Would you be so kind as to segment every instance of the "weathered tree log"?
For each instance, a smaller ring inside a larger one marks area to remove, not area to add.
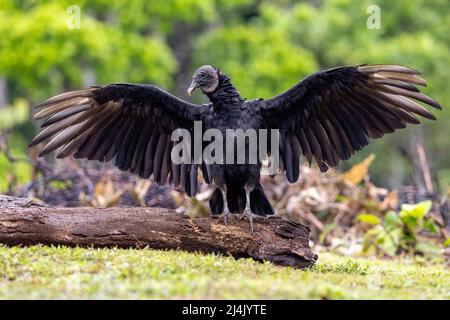
[[[275,216],[270,218],[260,218],[254,221],[255,233],[251,233],[248,221],[232,215],[226,226],[221,218],[192,218],[164,208],[64,208],[48,207],[22,199],[13,198],[3,197],[0,201],[0,243],[10,246],[43,244],[52,245],[107,247],[169,249],[179,249],[192,252],[215,253],[230,255],[236,258],[250,257],[258,261],[270,261],[277,265],[290,266],[301,268],[312,266],[318,258],[312,251],[309,246],[308,228],[292,221]]]

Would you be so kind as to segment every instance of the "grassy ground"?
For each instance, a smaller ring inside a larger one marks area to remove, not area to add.
[[[8,248],[0,246],[0,298],[6,299],[65,298],[75,299],[82,298],[93,299],[116,298],[163,298],[226,299],[230,298],[243,299],[318,299],[326,298],[335,299],[379,299],[386,298],[391,299],[431,298],[450,299],[450,274],[445,265],[423,266],[408,260],[396,261],[352,259],[321,253],[318,264],[311,270],[304,271],[274,266],[268,263],[261,264],[248,259],[236,261],[232,258],[209,255],[190,254],[183,252],[144,250],[60,248],[52,247]]]

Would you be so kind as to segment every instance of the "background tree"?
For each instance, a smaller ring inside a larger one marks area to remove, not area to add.
[[[448,66],[450,62],[450,37],[447,30],[450,20],[450,9],[446,0],[426,1],[371,1],[329,0],[325,1],[205,0],[175,0],[155,1],[135,0],[126,2],[77,0],[75,4],[80,8],[80,28],[70,29],[67,24],[71,17],[68,7],[74,5],[73,1],[1,0],[0,8],[0,101],[7,106],[0,111],[0,117],[9,125],[0,128],[11,133],[8,141],[15,156],[26,156],[26,145],[33,134],[34,126],[26,118],[16,123],[5,121],[18,105],[32,105],[54,94],[88,85],[116,82],[133,82],[154,83],[183,97],[192,71],[199,65],[209,63],[220,67],[234,79],[236,87],[247,88],[241,94],[247,98],[270,97],[284,90],[311,72],[338,65],[364,63],[391,63],[408,65],[423,71],[430,86],[424,92],[434,97],[446,108],[450,100]],[[374,151],[383,161],[376,161],[371,170],[374,181],[382,185],[400,185],[412,182],[409,164],[399,152],[407,147],[414,128],[373,143],[361,154],[345,164],[343,168]],[[449,108],[437,113],[438,122],[426,122],[423,127],[426,144],[442,186],[450,185],[450,163],[448,155],[450,128],[445,122],[450,116]],[[376,4],[380,9],[380,29],[367,28],[368,6]],[[12,168],[7,158],[0,154],[0,178]],[[200,94],[194,99],[201,100]]]

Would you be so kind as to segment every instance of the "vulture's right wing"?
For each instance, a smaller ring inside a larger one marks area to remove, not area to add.
[[[420,92],[414,85],[426,85],[425,81],[419,77],[420,73],[410,68],[396,65],[361,65],[357,66],[340,67],[312,74],[285,92],[271,99],[261,101],[261,112],[265,116],[268,127],[281,129],[285,138],[282,142],[282,159],[289,181],[296,181],[298,177],[298,163],[301,153],[309,159],[315,158],[322,171],[335,166],[342,160],[346,159],[369,143],[369,138],[379,138],[386,134],[405,127],[408,123],[415,124],[420,123],[414,114],[434,120],[434,115],[415,101],[419,101],[439,109],[442,107],[434,100]]]
[[[171,161],[171,151],[173,144],[170,138],[172,131],[179,128],[192,129],[194,121],[199,119],[204,108],[202,106],[188,103],[152,85],[113,84],[104,86],[93,87],[77,91],[64,93],[48,99],[36,107],[43,109],[35,115],[35,119],[48,118],[42,125],[45,129],[38,134],[30,144],[30,147],[52,138],[41,150],[40,157],[60,148],[57,158],[64,158],[72,155],[76,158],[84,158],[106,162],[112,160],[119,169],[126,170],[148,179],[152,174],[158,183],[165,183],[168,177],[175,186],[180,185],[190,195],[195,194],[197,186],[197,166],[188,164],[174,165]]]

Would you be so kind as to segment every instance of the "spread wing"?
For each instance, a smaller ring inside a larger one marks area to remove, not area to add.
[[[297,181],[299,174],[299,158],[302,154],[311,162],[314,157],[322,172],[336,166],[341,160],[345,160],[369,143],[369,138],[375,139],[411,124],[419,124],[416,114],[435,121],[435,116],[416,101],[441,109],[441,107],[436,101],[420,92],[415,85],[427,86],[417,70],[397,65],[357,65],[359,66],[340,67],[312,74],[285,92],[273,98],[261,101],[260,107],[269,127],[281,129],[280,153],[282,157],[282,164],[290,182]]]
[[[197,166],[186,164],[174,165],[170,157],[173,144],[170,138],[172,131],[179,128],[192,129],[194,120],[199,119],[204,108],[198,105],[188,103],[152,85],[113,84],[109,85],[93,87],[77,91],[64,93],[49,99],[37,106],[42,109],[35,115],[36,119],[46,118],[42,125],[43,129],[30,144],[30,147],[46,141],[40,153],[40,157],[60,148],[57,158],[64,158],[72,155],[76,158],[83,158],[105,162],[113,160],[115,165],[122,170],[127,170],[144,178],[154,177],[155,181],[162,184],[168,180],[176,186],[180,186],[190,195],[196,194],[197,185]]]

